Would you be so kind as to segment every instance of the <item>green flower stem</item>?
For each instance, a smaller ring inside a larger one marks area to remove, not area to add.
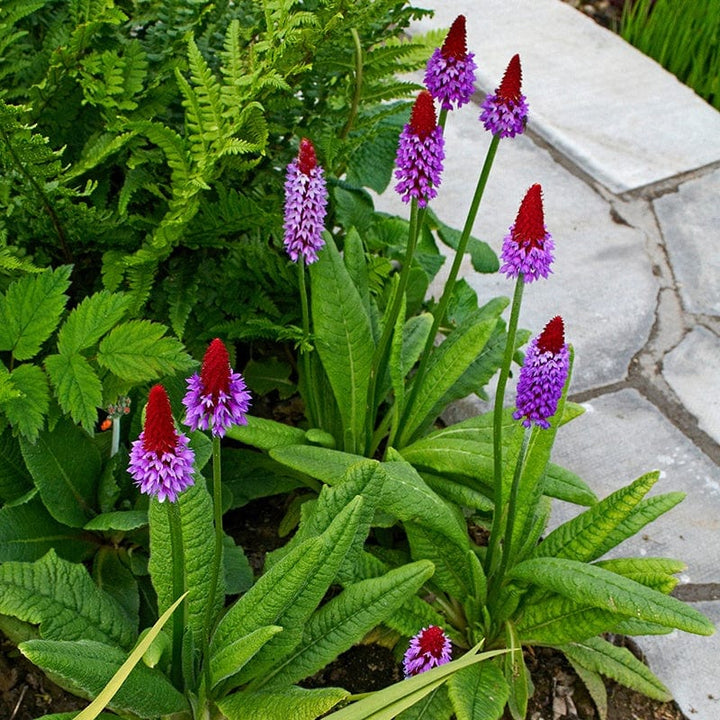
[[[485,567],[486,573],[489,577],[495,568],[496,556],[501,538],[504,510],[502,499],[502,478],[503,474],[502,437],[503,411],[505,390],[509,374],[515,347],[515,341],[524,285],[524,276],[520,273],[516,282],[512,304],[504,356],[500,371],[496,392],[493,419],[493,442],[494,504],[493,519]]]
[[[120,417],[112,417],[112,432],[111,443],[110,456],[112,457],[116,455],[119,450],[120,432]]]
[[[413,198],[411,202],[411,210],[408,242],[398,285],[389,314],[385,322],[380,340],[376,348],[372,363],[372,369],[368,392],[368,419],[366,429],[366,451],[373,445],[372,441],[375,417],[375,410],[377,403],[376,393],[378,377],[382,375],[386,366],[388,353],[391,339],[407,287],[413,258],[421,228],[424,221],[425,213],[424,209],[418,209],[417,199]]]
[[[460,268],[483,195],[500,140],[500,135],[494,135],[488,149],[462,233],[457,246],[453,263],[444,287],[442,296],[433,313],[433,324],[427,339],[418,369],[413,380],[411,390],[403,411],[400,426],[404,424],[409,416],[421,386],[432,351],[434,341],[452,295]],[[441,111],[441,121],[444,121],[443,113],[448,111]]]
[[[363,52],[358,32],[356,28],[351,28],[351,33],[355,49],[354,53],[355,63],[355,76],[354,91],[350,110],[347,121],[340,135],[341,141],[346,139],[356,119],[359,107],[361,97],[363,77]]]
[[[185,592],[185,562],[180,511],[178,502],[172,502],[168,500],[167,504],[168,520],[171,544],[172,564],[173,601],[178,598]],[[185,624],[186,607],[184,603],[173,615],[171,680],[174,686],[182,692],[184,690],[182,662],[183,639]]]
[[[221,471],[221,438],[214,435],[212,439],[213,485],[214,542],[214,551],[211,572],[211,581],[206,608],[205,625],[205,673],[207,692],[211,687],[209,654],[211,636],[214,629],[214,611],[218,581],[222,563],[223,551],[223,517]]]
[[[305,390],[306,414],[310,427],[317,427],[318,417],[315,405],[315,386],[313,381],[310,355],[308,350],[303,346],[301,351],[305,381]],[[310,324],[308,295],[306,283],[304,256],[300,255],[298,259],[299,286],[301,302],[303,337],[303,343],[309,343],[310,331]]]

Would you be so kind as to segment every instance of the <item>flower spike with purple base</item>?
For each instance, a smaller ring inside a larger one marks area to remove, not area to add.
[[[437,196],[436,187],[440,185],[444,156],[444,141],[441,127],[437,125],[434,106],[431,94],[426,90],[420,92],[413,107],[409,123],[405,125],[400,135],[396,161],[397,169],[394,176],[399,180],[394,189],[401,195],[404,202],[408,202],[413,198],[417,199],[418,207],[425,207],[428,201]]]
[[[503,263],[500,269],[509,278],[517,278],[521,273],[525,283],[530,283],[541,277],[546,278],[552,272],[551,265],[554,259],[552,252],[554,248],[552,237],[545,227],[542,199],[542,190],[540,184],[534,184],[527,192],[520,206],[515,222],[510,228],[509,233],[504,239],[501,255]]]
[[[408,649],[405,654],[403,664],[406,678],[422,673],[434,667],[448,663],[451,659],[451,644],[449,639],[441,628],[437,626],[429,626],[421,631],[411,639]]]
[[[194,430],[210,430],[214,436],[223,437],[230,426],[247,424],[246,414],[249,408],[251,398],[241,374],[233,372],[230,366],[229,357],[226,347],[220,339],[216,338],[210,344],[204,357],[200,375],[195,374],[187,380],[188,390],[183,400],[187,410],[185,423]]]
[[[160,503],[167,499],[171,502],[175,502],[179,493],[194,484],[193,474],[194,452],[188,447],[189,441],[186,435],[176,432],[169,400],[163,385],[155,385],[150,391],[147,405],[144,429],[137,440],[132,443],[128,470],[143,493],[155,496]]]
[[[528,111],[528,107],[525,96],[521,93],[521,83],[522,75],[519,55],[515,54],[509,63],[500,85],[496,90],[495,94],[489,94],[482,105],[482,112],[479,118],[487,130],[502,138],[511,137],[524,132]]]
[[[459,15],[453,23],[441,48],[437,48],[433,53],[427,64],[424,80],[426,86],[434,98],[439,98],[443,110],[452,110],[455,102],[457,108],[468,103],[475,89],[475,74],[476,66],[473,53],[468,53],[466,43],[466,20],[464,15]]]
[[[314,147],[310,140],[302,138],[298,155],[287,167],[285,187],[284,228],[284,245],[292,261],[296,263],[301,255],[307,265],[317,261],[317,251],[325,244],[322,237],[327,203],[327,191],[323,168],[318,165]]]
[[[569,371],[569,350],[564,338],[564,325],[561,317],[557,316],[548,322],[541,334],[530,342],[520,374],[517,390],[516,410],[512,416],[516,419],[523,419],[523,425],[529,428],[533,424],[545,429],[550,427],[548,419],[555,414]]]

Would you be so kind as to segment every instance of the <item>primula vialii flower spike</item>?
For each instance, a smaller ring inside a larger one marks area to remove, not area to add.
[[[183,400],[187,410],[185,423],[194,430],[210,430],[213,435],[223,437],[230,426],[247,424],[246,414],[249,408],[251,398],[241,374],[233,372],[230,364],[228,352],[223,342],[217,337],[210,344],[204,356],[200,375],[196,374],[187,379],[188,390]]]
[[[529,343],[517,388],[516,410],[512,416],[516,419],[523,419],[523,426],[530,427],[533,423],[544,429],[551,427],[548,419],[555,414],[569,371],[569,350],[564,338],[564,325],[561,317],[557,316],[548,322],[541,334]]]
[[[287,166],[285,187],[284,228],[284,245],[291,259],[296,263],[301,255],[307,265],[317,261],[317,251],[325,244],[322,237],[327,203],[327,191],[323,168],[318,165],[314,146],[310,140],[303,138],[300,143],[298,156]]]
[[[521,92],[521,81],[522,75],[519,55],[515,54],[510,61],[500,84],[495,93],[488,95],[482,105],[482,111],[480,118],[486,129],[502,138],[513,137],[517,134],[522,134],[524,130],[528,113],[528,107],[525,96]]]
[[[427,65],[424,81],[426,86],[433,96],[441,101],[443,109],[450,110],[454,107],[453,102],[457,108],[467,103],[475,90],[474,86],[476,65],[474,59],[474,53],[467,53],[466,36],[466,20],[464,15],[459,15],[453,23],[441,48],[435,49]]]
[[[396,161],[397,169],[394,174],[399,181],[394,189],[401,194],[403,202],[409,202],[412,198],[416,198],[420,207],[425,207],[428,201],[437,195],[436,187],[440,185],[444,156],[444,144],[441,126],[437,125],[432,95],[426,90],[420,92],[413,107],[409,123],[405,125],[400,135]]]
[[[545,226],[542,199],[542,190],[540,184],[534,184],[527,192],[520,206],[515,223],[510,228],[509,234],[504,238],[501,256],[504,264],[499,269],[509,278],[517,278],[521,273],[525,283],[529,283],[541,277],[547,278],[550,273],[553,260],[554,241]]]
[[[419,674],[437,666],[445,664],[451,660],[451,644],[449,639],[441,628],[437,626],[429,626],[421,631],[411,639],[408,649],[405,654],[403,664],[406,678]]]
[[[130,454],[129,471],[142,492],[154,496],[162,503],[166,498],[171,502],[175,502],[179,493],[194,484],[193,475],[194,452],[188,447],[189,441],[185,435],[176,431],[174,424],[169,400],[163,385],[155,385],[150,391],[147,405],[144,429],[137,440],[132,443]]]

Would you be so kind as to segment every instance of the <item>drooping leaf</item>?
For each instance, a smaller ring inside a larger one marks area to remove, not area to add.
[[[499,664],[491,661],[476,664],[458,671],[448,681],[449,695],[458,720],[496,720],[502,716],[505,705],[509,697],[509,688]]]

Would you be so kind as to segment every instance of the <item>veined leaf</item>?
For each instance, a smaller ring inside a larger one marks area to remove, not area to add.
[[[4,296],[0,296],[0,351],[10,351],[17,360],[27,360],[35,356],[42,345],[56,328],[68,298],[65,292],[70,284],[71,266],[62,266],[53,271],[49,270],[36,275],[27,275],[11,283]]]
[[[57,354],[48,356],[45,361],[46,370],[55,389],[58,401],[62,409],[71,416],[74,421],[83,425],[88,431],[92,430],[97,421],[98,407],[102,406],[102,383],[88,361],[79,353],[72,354]]]
[[[90,699],[99,694],[126,660],[126,654],[116,647],[88,640],[74,641],[30,640],[20,644],[19,648],[28,659],[41,668],[59,684],[75,693]],[[131,713],[138,717],[150,719],[187,709],[187,702],[182,694],[174,688],[164,674],[139,662],[130,673],[108,704],[111,709]]]
[[[135,631],[123,610],[113,599],[97,587],[83,566],[60,559],[53,551],[49,551],[44,557],[33,563],[6,562],[0,566],[0,612],[39,626],[42,637],[55,640],[93,640],[128,649],[135,637]]]
[[[666,594],[670,593],[678,583],[678,579],[674,576],[687,568],[686,564],[680,561],[664,558],[657,558],[644,557],[640,558],[619,558],[595,562],[595,565],[632,579],[642,584]]]
[[[112,511],[98,515],[88,522],[84,527],[86,530],[99,531],[117,531],[126,532],[146,526],[148,523],[148,515],[147,511],[141,510],[129,510],[125,511]]]
[[[39,432],[44,424],[44,418],[48,411],[50,397],[47,379],[45,374],[40,367],[28,364],[23,364],[16,367],[10,375],[13,387],[19,394],[0,403],[1,407],[13,427],[20,432],[22,436],[32,443],[36,440]]]
[[[670,700],[671,696],[667,689],[648,667],[635,657],[628,649],[615,646],[600,638],[591,638],[583,642],[557,646],[570,659],[573,665],[577,664],[587,669],[613,679],[625,686],[640,692],[652,698],[662,701]]]
[[[227,436],[246,444],[264,450],[270,450],[274,448],[289,445],[303,444],[305,440],[305,430],[270,420],[251,416],[247,416],[247,425],[234,425],[228,429]]]
[[[214,687],[220,682],[237,674],[244,666],[273,636],[282,631],[282,627],[275,625],[270,625],[259,628],[244,636],[235,639],[229,644],[221,648],[211,659],[211,670],[212,686]]]
[[[164,336],[167,328],[163,325],[145,320],[133,320],[116,326],[100,343],[97,358],[98,363],[119,377],[137,383],[152,380],[163,375],[169,375],[181,370],[186,370],[193,366],[194,361],[183,349],[182,344],[176,339]]]
[[[62,355],[71,355],[94,345],[122,319],[129,307],[129,298],[119,293],[111,293],[103,290],[87,298],[72,310],[63,324],[58,334],[58,352]]]
[[[708,619],[693,608],[672,597],[667,596],[632,580],[595,566],[569,559],[548,557],[542,557],[523,561],[508,573],[509,577],[550,590],[580,603],[584,603],[622,615],[703,635],[714,633],[714,627]]]
[[[26,467],[22,456],[17,438],[13,437],[10,428],[6,428],[0,435],[0,501],[10,502],[21,497],[33,487],[32,478]]]
[[[588,485],[578,476],[566,468],[550,462],[547,466],[542,488],[542,494],[577,505],[590,507],[598,502],[596,495]]]
[[[292,718],[292,720],[314,720],[331,710],[335,705],[349,696],[348,692],[340,688],[328,688],[306,689],[292,686],[275,690],[253,692],[247,691],[233,694],[221,700],[217,704],[227,720],[278,720],[278,718]]]
[[[509,688],[501,669],[495,662],[490,661],[469,666],[455,673],[448,681],[449,695],[458,720],[496,720],[501,717],[509,697]]]
[[[346,450],[355,451],[360,449],[364,440],[364,434],[367,411],[366,405],[374,347],[371,326],[360,296],[354,285],[331,236],[325,234],[326,245],[319,253],[319,261],[310,265],[312,315],[317,351],[330,383],[342,417]]]
[[[453,714],[453,709],[447,691],[447,684],[443,684],[428,694],[409,708],[398,715],[396,720],[449,720]]]
[[[101,469],[101,457],[97,446],[86,432],[67,419],[60,419],[52,431],[43,431],[34,445],[21,438],[21,450],[26,463],[45,505],[56,520],[72,527],[82,528],[95,514],[97,487]]]
[[[573,661],[572,657],[566,656],[568,660],[588,691],[597,709],[600,720],[607,720],[608,701],[607,700],[607,691],[604,682],[599,674]]]
[[[355,643],[360,641],[365,634],[382,622],[407,599],[414,594],[433,573],[433,564],[425,560],[400,567],[379,578],[374,578],[351,585],[317,611],[308,622],[298,647],[278,666],[268,675],[262,678],[261,685],[269,682],[271,686],[292,684],[315,673]]]

